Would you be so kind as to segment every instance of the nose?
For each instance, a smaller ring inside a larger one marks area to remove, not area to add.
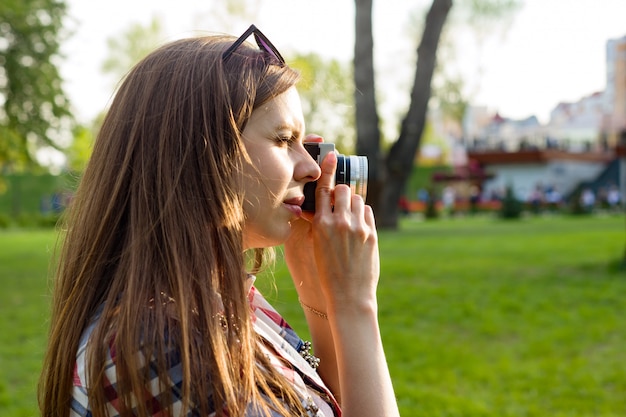
[[[294,179],[298,181],[308,182],[315,181],[321,176],[321,168],[306,150],[304,146],[300,146],[300,149],[298,153],[298,160],[297,160],[294,172]]]

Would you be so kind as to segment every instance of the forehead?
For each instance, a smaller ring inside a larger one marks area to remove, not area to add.
[[[295,87],[291,87],[286,91],[253,111],[249,123],[254,124],[262,124],[268,126],[287,126],[301,130],[304,124],[301,104],[299,95]]]

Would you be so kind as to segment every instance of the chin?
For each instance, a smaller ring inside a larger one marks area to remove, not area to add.
[[[271,230],[266,233],[259,231],[252,235],[244,236],[244,241],[246,249],[257,248],[267,248],[282,245],[288,238],[291,232],[289,224],[284,225],[277,225]]]
[[[289,237],[291,233],[291,231],[290,227],[287,227],[285,231],[279,236],[277,235],[273,237],[272,242],[270,246],[277,246],[281,245],[285,243]]]

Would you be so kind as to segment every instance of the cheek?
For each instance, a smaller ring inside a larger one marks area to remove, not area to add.
[[[244,168],[245,178],[245,182],[244,186],[246,197],[246,202],[244,207],[247,218],[260,212],[259,206],[265,207],[276,206],[284,196],[284,192],[289,186],[293,178],[294,172],[294,165],[286,148],[271,147],[251,147],[250,151],[252,165],[248,165]]]
[[[285,153],[279,152],[272,153],[267,153],[264,158],[261,159],[256,162],[257,173],[260,177],[262,182],[266,184],[266,187],[274,190],[278,187],[279,188],[290,182],[293,177],[293,163]]]
[[[252,220],[263,216],[266,211],[278,205],[289,182],[274,169],[268,169],[275,167],[271,165],[262,164],[256,166],[255,169],[250,170],[247,174],[244,186],[244,202],[243,207],[246,218]]]
[[[246,200],[243,205],[244,225],[245,223],[244,229],[248,228],[251,224],[255,224],[259,216],[259,208],[261,205],[257,202],[256,204],[252,204],[250,200],[246,198]]]

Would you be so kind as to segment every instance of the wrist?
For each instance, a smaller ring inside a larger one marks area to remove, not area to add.
[[[326,299],[320,287],[319,280],[315,277],[311,277],[300,275],[292,275],[292,281],[300,302],[325,312],[326,310]]]
[[[328,316],[326,312],[319,309],[303,302],[299,297],[298,300],[301,306],[305,312],[308,312],[322,319],[327,320],[328,320]]]
[[[329,315],[338,318],[344,318],[349,321],[355,319],[371,317],[377,319],[378,311],[378,306],[376,300],[367,300],[361,299],[353,301],[343,300],[335,300],[325,305],[325,312]]]

